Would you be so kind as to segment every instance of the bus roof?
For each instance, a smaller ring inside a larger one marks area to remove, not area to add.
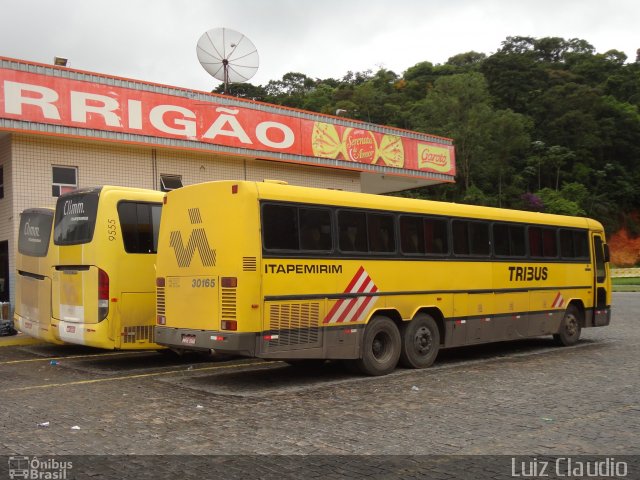
[[[126,192],[149,193],[154,193],[160,195],[165,193],[156,190],[143,188],[122,186],[110,185],[102,185],[104,186],[84,187],[67,192],[60,195],[61,196],[67,196],[81,194],[95,193],[99,193],[109,191],[122,191]]]
[[[37,213],[45,215],[53,216],[55,209],[52,207],[28,207],[21,211],[20,215],[24,214],[33,213]]]
[[[559,215],[527,211],[470,205],[381,195],[288,185],[281,182],[216,181],[198,185],[204,187],[209,184],[245,185],[255,189],[255,193],[259,199],[301,203],[316,204],[380,210],[397,211],[420,214],[442,215],[458,217],[484,219],[499,221],[521,223],[529,223],[578,228],[588,228],[594,230],[603,230],[601,223],[595,220],[583,217]],[[183,189],[191,188],[197,185],[183,187]]]

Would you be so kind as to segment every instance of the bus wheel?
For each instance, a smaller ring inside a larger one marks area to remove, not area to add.
[[[354,362],[359,371],[367,375],[376,376],[388,374],[395,369],[400,355],[401,345],[401,341],[400,334],[396,325],[390,318],[383,316],[377,316],[371,320],[366,327],[363,339],[362,352],[362,358]]]
[[[554,341],[561,346],[570,346],[576,344],[580,338],[581,330],[581,326],[580,322],[581,318],[580,311],[574,305],[570,305],[566,310],[558,333],[553,335]]]
[[[434,319],[428,314],[419,313],[410,321],[403,324],[400,331],[402,340],[402,345],[400,357],[400,361],[403,366],[411,368],[425,368],[430,366],[435,360],[438,354],[440,343],[440,333],[437,325]]]

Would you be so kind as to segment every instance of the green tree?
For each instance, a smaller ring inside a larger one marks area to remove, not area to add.
[[[535,193],[542,201],[544,205],[544,211],[547,213],[576,216],[583,216],[587,213],[581,208],[577,202],[565,198],[562,193],[549,188],[545,188]]]
[[[316,82],[311,78],[301,73],[295,72],[291,72],[284,74],[281,80],[275,81],[269,81],[265,88],[267,95],[267,100],[272,103],[298,108],[302,108],[304,97],[314,89]]]
[[[480,164],[487,156],[485,143],[490,134],[490,128],[492,117],[492,112],[486,81],[481,73],[468,73],[441,77],[436,81],[433,89],[429,92],[424,100],[415,103],[412,113],[413,120],[412,127],[421,131],[447,136],[455,139],[458,175],[465,193],[472,183],[472,163]]]
[[[499,51],[485,60],[480,67],[480,71],[484,74],[487,80],[490,92],[499,108],[509,108],[519,113],[529,113],[531,102],[547,88],[549,81],[548,74],[543,67],[537,60],[536,55],[531,52],[533,39],[529,37],[508,37]]]
[[[473,51],[469,51],[469,52],[458,54],[449,58],[446,63],[464,70],[475,70],[487,59],[486,54]]]
[[[497,203],[501,208],[505,199],[503,188],[505,181],[509,185],[514,183],[513,176],[517,163],[516,159],[521,157],[527,150],[530,144],[530,132],[532,128],[532,121],[524,115],[516,113],[509,109],[493,112],[487,144],[487,148],[492,152],[490,164],[493,168],[490,172],[491,176],[488,184],[495,188],[497,175]]]
[[[565,147],[555,145],[550,147],[544,158],[544,164],[548,165],[555,173],[555,191],[559,190],[561,172],[564,166],[575,158],[575,153]]]
[[[264,87],[260,86],[255,86],[250,83],[229,83],[227,89],[227,94],[234,97],[258,101],[266,101],[267,93]],[[215,93],[224,94],[224,84],[220,84],[214,91]]]

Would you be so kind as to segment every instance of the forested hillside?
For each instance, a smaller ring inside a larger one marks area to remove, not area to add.
[[[600,54],[584,39],[508,37],[494,54],[467,52],[452,57],[444,64],[435,65],[425,60],[401,74],[388,70],[349,72],[341,79],[313,79],[302,73],[290,73],[264,86],[232,83],[229,94],[236,96],[346,117],[449,137],[455,141],[458,174],[456,184],[421,189],[408,194],[435,199],[593,217],[603,222],[610,233],[625,225],[632,236],[640,232],[636,214],[640,209],[640,58],[630,59],[617,49]]]

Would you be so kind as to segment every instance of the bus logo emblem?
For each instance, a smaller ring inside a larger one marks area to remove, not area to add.
[[[170,232],[170,245],[174,250],[178,266],[182,268],[190,266],[193,255],[197,249],[203,266],[209,267],[216,265],[216,251],[210,247],[204,228],[193,228],[185,247],[180,230]],[[198,208],[188,210],[191,224],[197,225],[203,223]]]
[[[322,323],[344,323],[355,322],[366,316],[373,306],[377,298],[373,294],[379,290],[365,269],[361,266],[345,290],[343,294],[356,294],[356,296],[349,296],[338,301],[329,312]]]

